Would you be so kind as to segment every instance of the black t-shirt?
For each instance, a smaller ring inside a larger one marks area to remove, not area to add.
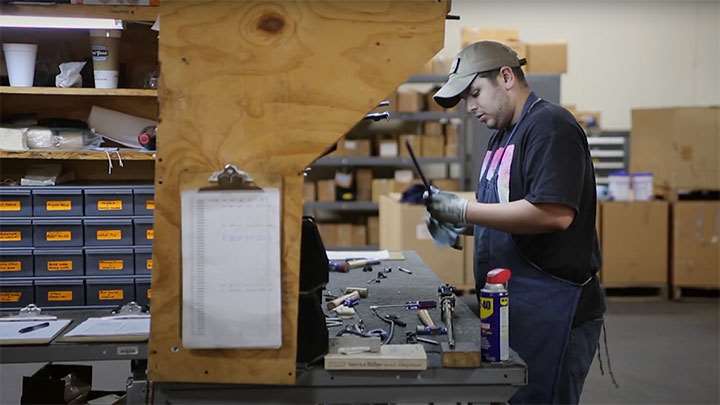
[[[489,164],[488,176],[494,173],[493,169],[499,165],[498,192],[501,203],[525,199],[532,203],[553,203],[565,205],[575,210],[576,214],[572,224],[565,231],[527,235],[513,235],[514,241],[525,257],[550,274],[577,283],[582,283],[592,276],[592,281],[584,286],[573,324],[578,325],[584,321],[601,317],[605,310],[605,298],[595,275],[600,267],[600,255],[596,230],[596,194],[594,170],[585,133],[570,113],[564,108],[542,99],[523,118],[509,144],[507,144],[512,128],[499,131],[490,139],[483,169]],[[505,146],[504,153],[492,153]],[[535,96],[531,95],[528,102],[532,103]]]

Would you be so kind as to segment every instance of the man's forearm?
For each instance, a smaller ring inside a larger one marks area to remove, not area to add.
[[[567,229],[573,221],[575,213],[572,208],[558,204],[533,204],[524,199],[507,203],[489,204],[469,202],[466,213],[466,218],[469,223],[485,226],[509,233],[516,234],[530,234],[554,232]]]

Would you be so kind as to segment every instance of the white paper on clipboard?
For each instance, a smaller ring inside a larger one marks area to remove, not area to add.
[[[282,342],[281,289],[280,192],[276,187],[262,190],[184,191],[181,196],[182,210],[182,268],[183,272],[182,343],[186,348],[279,348]]]

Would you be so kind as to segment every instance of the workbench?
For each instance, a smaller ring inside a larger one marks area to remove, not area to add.
[[[442,368],[440,346],[423,344],[428,356],[428,369],[423,371],[326,371],[321,364],[298,368],[296,385],[251,385],[229,384],[149,383],[141,380],[142,370],[134,370],[134,380],[128,389],[128,403],[142,402],[170,404],[185,403],[338,403],[359,402],[363,403],[392,402],[506,402],[519,387],[527,383],[527,368],[523,361],[512,351],[510,361],[500,364],[484,364],[479,368]],[[346,287],[369,287],[369,295],[355,308],[368,329],[387,328],[386,324],[373,315],[369,309],[369,305],[401,304],[409,300],[437,300],[437,289],[442,283],[414,252],[404,252],[405,261],[385,261],[373,267],[373,272],[364,272],[360,269],[354,269],[347,273],[331,273],[327,291],[337,294]],[[8,346],[0,348],[0,363],[119,360],[141,360],[147,358],[147,343],[53,343],[46,346]],[[456,342],[480,341],[479,319],[461,299],[457,299],[454,325]],[[405,343],[405,331],[414,330],[418,321],[415,311],[396,309],[379,311],[394,314],[407,323],[407,328],[397,328],[391,343]],[[60,311],[51,313],[74,320],[68,331],[80,320],[108,312],[106,311]],[[381,282],[368,284],[369,280],[388,267],[392,269]],[[429,311],[436,322],[440,323],[439,309]],[[398,266],[411,270],[412,274],[397,271]],[[332,337],[338,331],[338,327],[329,329]],[[430,336],[444,341],[443,336]]]

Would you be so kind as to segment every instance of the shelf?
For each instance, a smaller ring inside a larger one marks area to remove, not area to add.
[[[354,157],[328,156],[320,159],[314,163],[311,167],[355,166],[382,167],[410,167],[414,165],[409,157],[398,157],[394,158],[380,157]],[[418,158],[419,164],[446,163],[461,163],[460,159],[456,157],[439,157],[435,158]]]
[[[336,246],[326,247],[326,251],[375,251],[380,249],[377,245],[358,245],[356,246],[339,246],[341,247]]]
[[[607,145],[624,145],[626,141],[626,137],[616,136],[601,136],[597,137],[587,137],[588,144],[592,146]]]
[[[625,167],[625,163],[623,162],[595,162],[594,165],[595,169],[601,169],[599,170],[606,169],[604,170],[611,169],[624,169]]]
[[[625,154],[624,150],[598,150],[594,149],[590,151],[591,155],[591,157],[596,158],[622,158],[626,155]]]
[[[120,88],[116,89],[82,88],[67,88],[45,87],[22,87],[0,86],[0,94],[20,94],[43,95],[63,95],[86,96],[122,96],[145,97],[157,97],[157,90],[153,89],[124,89]]]
[[[378,211],[378,204],[373,202],[365,201],[355,201],[351,202],[305,202],[303,207],[307,210],[312,209],[339,211],[357,211],[374,212]]]
[[[144,6],[106,5],[77,5],[61,4],[39,5],[19,5],[1,4],[0,9],[2,15],[29,16],[68,17],[107,18],[121,19],[127,21],[155,21],[159,13],[159,7]]]
[[[0,158],[4,159],[8,158],[13,159],[44,159],[67,160],[107,160],[107,154],[103,151],[84,150],[78,151],[68,151],[64,150],[60,151],[32,150],[24,152],[14,152],[0,151]],[[145,152],[132,149],[119,149],[122,160],[154,160],[154,152]],[[110,152],[110,156],[112,160],[117,160],[117,156],[115,152]]]
[[[420,111],[418,112],[390,112],[390,120],[420,121],[430,121],[449,120],[455,118],[462,118],[462,114],[455,112],[429,111]]]

